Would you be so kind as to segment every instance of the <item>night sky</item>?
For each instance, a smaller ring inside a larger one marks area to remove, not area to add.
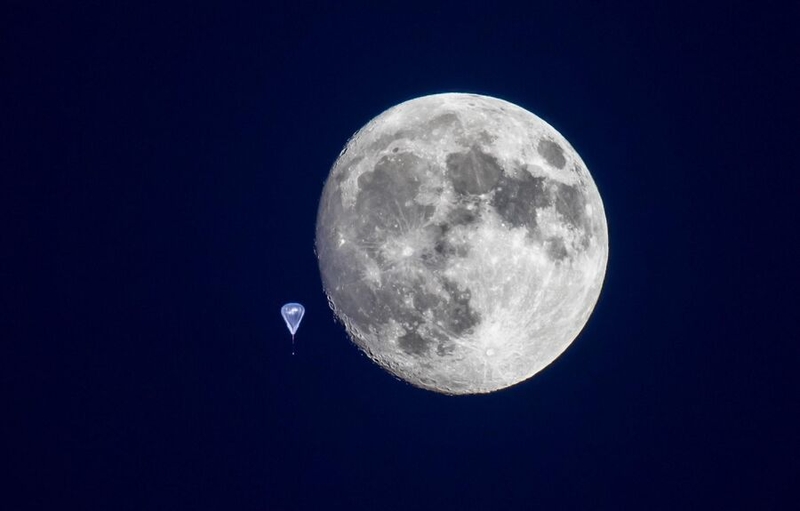
[[[798,284],[798,79],[800,13],[797,2],[660,2],[663,7],[597,2],[435,2],[305,3],[251,2],[246,5],[160,2],[84,2],[6,2],[0,20],[0,395],[1,510],[266,510],[791,509],[800,498]],[[606,281],[593,316],[568,351],[533,379],[490,395],[449,397],[421,390],[391,377],[355,348],[327,305],[314,252],[315,221],[321,190],[331,166],[351,134],[385,109],[416,96],[451,91],[481,93],[511,101],[545,119],[570,141],[588,166],[605,203],[611,251]],[[295,357],[278,308],[291,300],[307,306]]]

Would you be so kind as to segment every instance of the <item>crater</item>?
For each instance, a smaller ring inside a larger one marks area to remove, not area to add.
[[[538,144],[537,149],[538,153],[552,166],[561,169],[565,166],[566,161],[562,147],[552,140],[545,139],[541,139]]]
[[[451,341],[447,340],[440,340],[437,345],[436,351],[438,356],[446,356],[450,355],[454,353],[456,348],[455,344]]]

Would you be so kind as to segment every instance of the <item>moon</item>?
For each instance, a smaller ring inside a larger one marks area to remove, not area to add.
[[[449,395],[493,392],[526,380],[550,364],[573,342],[590,317],[600,294],[608,258],[608,232],[603,203],[593,179],[576,151],[554,128],[532,113],[504,100],[476,94],[450,93],[420,97],[397,105],[372,120],[350,139],[332,168],[324,186],[317,216],[316,249],[324,288],[336,317],[343,323],[352,341],[382,368],[414,386]]]

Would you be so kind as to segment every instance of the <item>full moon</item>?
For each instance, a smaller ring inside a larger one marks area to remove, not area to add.
[[[317,217],[316,248],[323,283],[330,305],[356,345],[387,371],[415,386],[445,394],[469,394],[494,392],[528,379],[555,360],[576,339],[593,310],[602,288],[608,256],[608,232],[602,200],[590,173],[572,146],[549,124],[523,108],[499,99],[476,94],[448,93],[422,97],[399,104],[372,120],[351,138],[333,166],[324,187]]]

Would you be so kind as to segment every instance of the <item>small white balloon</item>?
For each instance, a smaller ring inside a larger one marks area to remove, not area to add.
[[[281,307],[281,314],[292,336],[292,343],[293,349],[292,354],[294,354],[294,336],[299,327],[305,312],[304,306],[298,303],[287,303]]]
[[[305,312],[304,306],[298,303],[286,303],[281,309],[281,314],[286,323],[287,327],[292,335],[293,337],[299,327]]]

